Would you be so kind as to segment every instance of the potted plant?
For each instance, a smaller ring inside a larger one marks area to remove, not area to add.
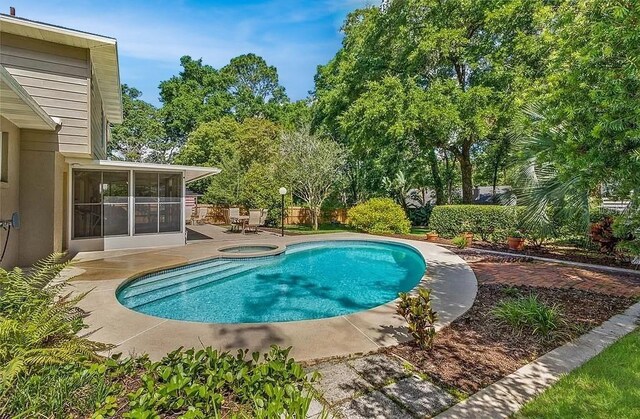
[[[511,230],[508,235],[507,242],[509,250],[521,251],[524,249],[525,241],[525,237],[523,233],[519,230]]]
[[[439,237],[438,233],[434,230],[427,232],[426,237],[427,241],[432,242],[433,242],[437,241]]]
[[[465,238],[467,242],[467,246],[471,245],[473,240],[474,234],[472,231],[471,224],[467,221],[462,222],[462,227],[463,233],[460,235]]]

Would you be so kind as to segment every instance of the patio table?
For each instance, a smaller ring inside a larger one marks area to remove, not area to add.
[[[231,221],[232,223],[240,226],[241,228],[242,233],[244,234],[245,230],[245,228],[249,220],[249,216],[240,215],[242,216],[234,217]]]

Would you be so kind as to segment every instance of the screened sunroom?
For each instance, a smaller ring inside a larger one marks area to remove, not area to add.
[[[190,214],[185,214],[185,185],[189,182],[219,173],[219,169],[187,166],[167,165],[110,161],[93,161],[89,163],[71,163],[68,177],[69,203],[69,221],[68,225],[69,249],[73,252],[179,245],[186,243],[185,220]]]

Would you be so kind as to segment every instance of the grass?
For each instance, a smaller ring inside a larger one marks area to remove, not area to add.
[[[618,418],[640,418],[640,329],[637,329],[571,373],[562,378],[553,386],[527,404],[523,408],[515,417],[520,418]]]
[[[429,232],[432,230],[425,228],[427,227],[411,227],[410,235],[424,236]]]
[[[285,231],[297,234],[315,234],[332,233],[344,231],[354,231],[346,225],[338,224],[320,224],[317,231],[314,231],[311,226],[305,225],[285,225]]]

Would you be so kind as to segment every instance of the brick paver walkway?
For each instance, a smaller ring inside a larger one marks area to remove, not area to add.
[[[567,289],[575,289],[624,297],[640,297],[640,276],[627,275],[616,273],[599,272],[571,266],[540,262],[522,262],[504,263],[480,260],[476,261],[469,260],[469,264],[475,273],[479,284],[504,284],[516,286],[526,286]]]

